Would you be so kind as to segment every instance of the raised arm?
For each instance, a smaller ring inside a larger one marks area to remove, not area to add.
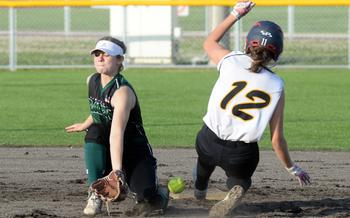
[[[288,149],[288,145],[286,140],[284,136],[283,127],[283,119],[285,99],[284,95],[284,91],[283,91],[277,106],[270,122],[270,126],[271,140],[273,148],[277,156],[289,173],[298,178],[300,185],[306,185],[310,183],[310,179],[307,173],[304,171],[291,160]]]
[[[231,51],[226,48],[225,48],[221,45],[219,43],[221,39],[224,35],[239,19],[247,14],[255,5],[256,4],[251,1],[238,1],[238,2],[234,7],[232,11],[229,16],[216,27],[208,36],[204,42],[203,47],[205,51],[208,55],[210,59],[214,64],[218,64],[221,59]]]

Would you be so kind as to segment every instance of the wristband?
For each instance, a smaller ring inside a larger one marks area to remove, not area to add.
[[[234,9],[231,11],[231,14],[235,16],[238,21],[241,17],[239,13]]]
[[[295,164],[293,164],[293,166],[289,168],[286,168],[286,169],[291,175],[295,175],[301,171],[301,168]]]

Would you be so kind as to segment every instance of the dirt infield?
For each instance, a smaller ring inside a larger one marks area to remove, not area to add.
[[[293,159],[307,170],[312,178],[312,186],[300,188],[295,180],[281,167],[281,165],[272,151],[262,151],[259,165],[253,177],[253,186],[246,195],[241,205],[233,211],[232,216],[241,217],[350,217],[350,152],[291,152]],[[0,148],[0,217],[82,217],[87,195],[87,190],[83,156],[83,150],[79,148]],[[218,200],[222,199],[226,190],[224,173],[218,167],[214,172],[209,188],[208,201],[197,201],[192,197],[193,185],[191,178],[191,172],[197,156],[193,149],[173,149],[169,150],[155,149],[155,155],[158,160],[158,174],[161,184],[165,184],[170,176],[182,176],[186,181],[186,190],[181,194],[172,197],[164,217],[207,217],[209,208]],[[125,212],[129,206],[131,199],[123,202],[110,204],[111,216],[116,217],[125,217]],[[107,212],[97,217],[108,217]]]

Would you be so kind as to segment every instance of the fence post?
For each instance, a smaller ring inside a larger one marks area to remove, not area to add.
[[[65,6],[64,9],[64,31],[66,36],[68,36],[70,34],[71,30],[71,8],[67,6]]]
[[[123,9],[123,33],[122,37],[125,44],[129,49],[128,32],[128,27],[127,29],[128,23],[128,14],[126,13],[128,13],[127,9],[128,11],[128,6],[123,6],[122,11]],[[127,68],[128,64],[128,55],[127,53],[125,59],[124,64],[124,68]]]
[[[212,20],[211,31],[227,17],[229,7],[219,6],[213,6],[212,9]],[[229,40],[230,38],[229,33],[226,33],[221,40],[221,42],[224,47],[229,49],[230,48],[230,44]]]
[[[290,41],[293,37],[294,33],[294,6],[290,6],[292,5],[288,6],[288,38]]]
[[[17,67],[17,63],[16,42],[16,16],[16,8],[11,7],[10,9],[9,7],[9,68],[11,71],[15,71]]]
[[[205,36],[206,36],[211,32],[211,28],[209,20],[212,20],[210,19],[212,14],[211,13],[211,8],[208,6],[206,6],[205,9]]]
[[[235,42],[234,51],[241,51],[241,20],[239,20],[235,23],[234,28],[234,34]]]

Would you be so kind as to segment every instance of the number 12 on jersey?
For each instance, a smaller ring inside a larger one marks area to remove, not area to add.
[[[251,101],[249,102],[240,103],[233,105],[232,110],[232,114],[235,116],[240,118],[245,121],[248,121],[254,118],[253,116],[243,111],[245,110],[260,109],[266,107],[269,105],[271,98],[269,94],[260,90],[250,90],[245,96]],[[226,95],[223,99],[220,104],[220,107],[225,110],[227,109],[227,106],[230,101],[240,92],[246,88],[247,84],[247,82],[243,81],[239,81],[232,84],[234,88],[228,93]],[[262,102],[255,102],[255,97],[262,99]]]

